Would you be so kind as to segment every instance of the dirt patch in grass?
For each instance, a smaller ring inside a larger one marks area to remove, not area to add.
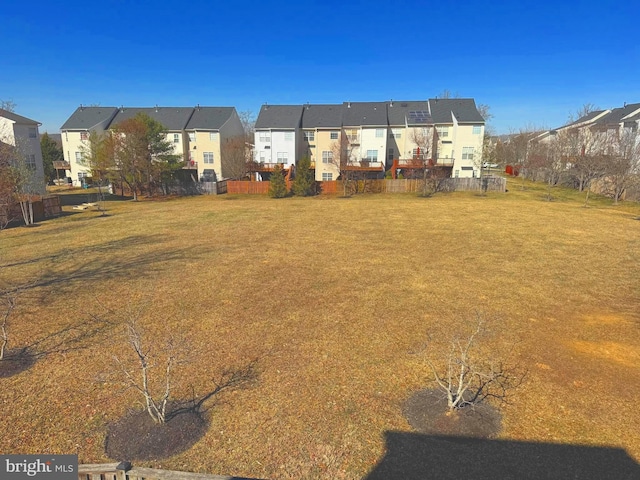
[[[5,352],[4,359],[0,363],[0,378],[8,378],[23,372],[29,369],[34,364],[36,360],[35,356],[31,355],[28,350],[23,348],[24,349],[15,349]]]
[[[207,429],[207,423],[201,415],[193,410],[175,416],[163,424],[155,423],[145,409],[131,412],[108,426],[105,444],[105,453],[111,458],[119,461],[144,460],[155,460],[169,457],[187,450],[203,436]]]
[[[416,392],[406,402],[403,408],[403,412],[410,425],[417,431],[421,433],[435,435],[447,435],[480,438],[493,438],[501,431],[501,414],[497,409],[488,403],[484,403],[450,412],[447,406],[447,402],[440,391],[432,389],[427,389]]]

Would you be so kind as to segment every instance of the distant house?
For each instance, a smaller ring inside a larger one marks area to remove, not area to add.
[[[134,117],[140,113],[146,114],[164,126],[166,138],[173,146],[173,153],[179,156],[184,163],[184,168],[191,171],[194,180],[210,180],[226,178],[227,175],[223,145],[237,138],[242,138],[243,128],[237,113],[234,107],[143,107],[85,107],[81,106],[71,116],[61,128],[64,155],[70,166],[69,175],[75,185],[80,185],[83,179],[91,175],[88,168],[82,157],[82,149],[89,137],[90,132],[104,133],[120,123]]]
[[[339,175],[339,158],[333,159],[340,141],[342,129],[342,119],[343,111],[342,104],[333,104],[311,105],[304,105],[302,120],[303,142],[306,155],[310,158],[312,167],[315,171],[315,181],[327,181],[336,180]]]
[[[22,164],[33,172],[29,188],[30,193],[39,194],[46,194],[46,188],[43,161],[40,143],[40,138],[38,129],[41,123],[6,110],[0,108],[0,141],[12,151],[15,158],[13,160]]]

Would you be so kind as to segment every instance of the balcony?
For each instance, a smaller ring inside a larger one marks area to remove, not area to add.
[[[272,163],[249,161],[251,162],[247,162],[247,172],[273,172],[278,165],[285,170],[289,169],[289,165],[285,163]]]
[[[189,161],[185,161],[183,167],[181,168],[186,169],[197,170],[198,168],[198,162],[193,160],[187,160]]]
[[[384,163],[379,161],[374,161],[365,158],[358,161],[349,161],[346,166],[346,170],[361,171],[377,171],[384,170]]]

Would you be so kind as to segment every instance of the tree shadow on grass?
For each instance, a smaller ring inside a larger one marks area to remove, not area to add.
[[[220,378],[213,380],[214,388],[204,394],[185,401],[176,401],[168,404],[166,422],[162,424],[154,421],[146,410],[131,411],[118,420],[108,425],[105,441],[105,453],[111,458],[122,461],[163,459],[182,452],[194,445],[206,432],[208,425],[204,415],[218,403],[216,396],[223,391],[250,386],[257,380],[257,359],[242,367],[227,370],[221,374]],[[205,403],[215,397],[215,401],[205,409]]]
[[[366,480],[471,479],[561,479],[574,478],[588,480],[616,479],[621,480],[640,478],[640,466],[621,448],[510,441],[506,440],[491,440],[465,437],[426,435],[414,433],[385,431],[386,451],[384,456],[368,475]]]
[[[7,378],[21,373],[29,369],[39,360],[56,353],[62,354],[84,349],[93,344],[90,340],[94,340],[96,336],[106,333],[112,326],[110,323],[96,318],[78,322],[65,326],[55,331],[36,338],[27,345],[19,348],[13,348],[6,352],[4,358],[0,363],[0,378]]]

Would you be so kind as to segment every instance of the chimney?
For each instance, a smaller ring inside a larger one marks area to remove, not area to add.
[[[197,110],[200,111],[201,110],[200,105],[198,102],[197,106]]]
[[[351,102],[347,102],[347,108],[351,108]]]
[[[83,105],[81,103],[80,105],[80,110],[83,111],[84,109]]]

